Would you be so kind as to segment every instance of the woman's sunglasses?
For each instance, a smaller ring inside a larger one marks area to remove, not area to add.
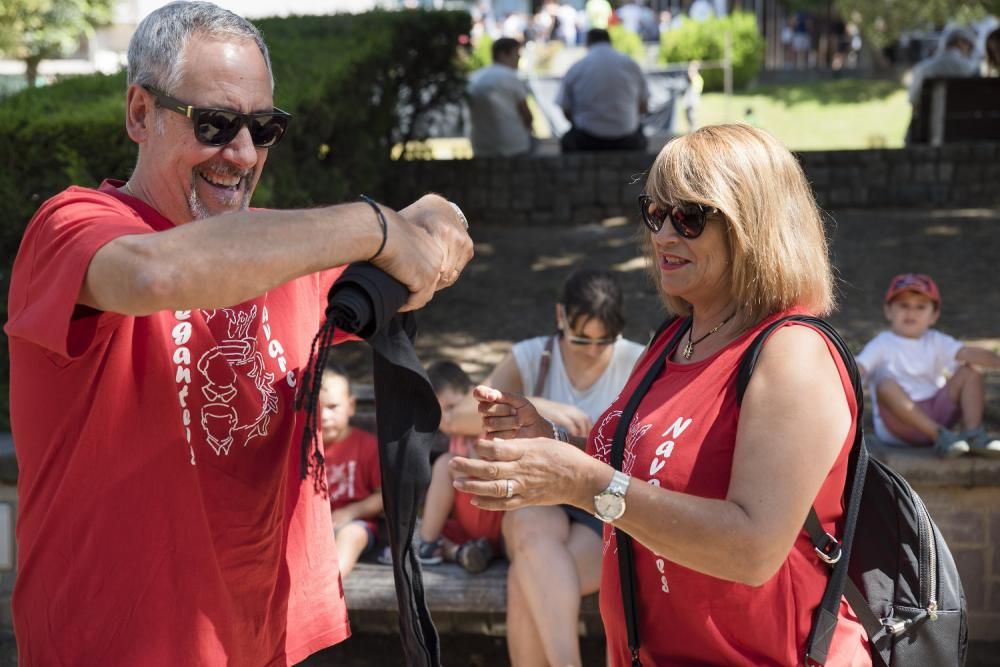
[[[268,148],[277,144],[284,135],[291,115],[277,108],[267,112],[259,112],[246,114],[231,110],[205,107],[193,107],[148,86],[143,86],[154,98],[159,106],[192,119],[194,134],[199,143],[214,146],[223,146],[235,139],[242,127],[247,126],[254,146],[261,148]]]
[[[637,197],[643,222],[654,233],[659,232],[668,218],[679,235],[688,239],[694,239],[701,235],[706,225],[707,215],[718,213],[718,209],[696,203],[680,203],[663,210],[655,206],[653,198],[644,192]]]

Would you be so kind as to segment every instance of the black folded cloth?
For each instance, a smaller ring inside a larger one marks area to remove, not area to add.
[[[388,529],[400,618],[400,634],[408,666],[436,666],[440,664],[439,639],[426,604],[419,563],[412,543],[418,513],[430,480],[430,450],[432,438],[440,423],[440,409],[432,387],[413,347],[417,320],[413,313],[397,313],[410,294],[403,284],[368,263],[351,264],[329,291],[326,320],[314,341],[304,383],[312,399],[306,398],[307,424],[303,439],[303,476],[313,470],[322,475],[322,454],[317,443],[316,412],[323,367],[331,345],[335,328],[364,338],[372,348],[377,431],[385,516]],[[314,466],[310,466],[309,449],[314,450]]]

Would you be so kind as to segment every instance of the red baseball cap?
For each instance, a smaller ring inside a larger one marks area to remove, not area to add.
[[[935,282],[928,276],[924,274],[907,273],[895,276],[890,282],[884,299],[887,304],[895,297],[902,292],[912,292],[926,296],[930,299],[940,308],[941,298],[939,290]]]

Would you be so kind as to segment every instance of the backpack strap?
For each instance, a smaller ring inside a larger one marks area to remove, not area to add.
[[[640,667],[639,649],[640,643],[632,538],[620,529],[614,528],[617,542],[620,585],[627,631],[628,642],[631,654],[633,667]],[[610,457],[610,463],[615,470],[621,470],[624,457],[625,442],[631,421],[640,403],[654,380],[658,377],[666,359],[679,343],[682,337],[691,325],[691,318],[684,321],[648,370],[635,391],[630,395],[627,405],[623,410],[615,431]],[[674,318],[670,318],[662,324],[653,338],[654,341],[672,322]]]
[[[737,404],[741,405],[746,389],[764,343],[773,331],[789,322],[800,322],[814,327],[831,341],[843,360],[855,393],[857,412],[854,440],[852,446],[853,471],[850,494],[846,496],[846,509],[843,522],[843,539],[839,542],[822,528],[813,506],[804,526],[819,557],[831,567],[831,574],[820,604],[816,609],[811,630],[807,640],[805,662],[810,667],[818,667],[825,664],[833,634],[837,624],[840,601],[846,590],[849,603],[868,633],[872,646],[877,639],[876,635],[884,631],[867,604],[864,597],[848,577],[848,566],[869,458],[869,453],[863,437],[863,399],[862,386],[854,357],[836,330],[825,321],[811,316],[795,315],[779,319],[766,327],[751,344],[745,353],[737,373]]]
[[[547,340],[539,362],[539,369],[533,393],[531,395],[537,397],[541,396],[551,363],[552,354],[557,336],[553,335]]]

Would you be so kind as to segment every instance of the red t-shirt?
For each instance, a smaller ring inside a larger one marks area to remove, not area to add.
[[[163,232],[173,225],[141,201],[120,194],[106,181],[98,191],[73,187],[46,202],[27,227],[13,270],[6,328],[10,343],[12,428],[19,467],[18,572],[13,598],[14,625],[22,664],[165,665],[288,665],[350,635],[326,498],[309,480],[300,481],[299,462],[303,415],[294,410],[293,397],[336,270],[296,279],[248,302],[219,310],[164,311],[137,318],[75,306],[89,262],[99,248],[119,236]]]
[[[352,428],[347,437],[340,441],[324,444],[324,455],[329,493],[330,510],[334,510],[369,497],[381,488],[378,442],[375,436],[358,428]],[[375,523],[370,522],[373,529]]]
[[[482,509],[472,504],[472,494],[456,490],[451,513],[442,533],[448,539],[459,544],[481,538],[488,539],[496,553],[500,553],[502,530],[502,523],[504,512]],[[452,436],[449,441],[449,453],[465,457],[475,454],[472,449],[477,439],[474,437]]]
[[[829,575],[815,554],[807,533],[801,532],[784,564],[772,579],[758,587],[722,580],[675,564],[634,541],[637,599],[643,665],[795,665],[803,663],[805,643]],[[656,379],[639,405],[626,440],[623,470],[640,481],[706,498],[725,498],[729,485],[739,413],[736,401],[736,371],[744,351],[770,319],[749,331],[710,358],[691,364],[666,363],[666,370]],[[612,666],[631,665],[621,595],[614,528],[605,526],[600,603]],[[588,444],[588,452],[607,463],[614,433],[627,400],[679,325],[674,325],[661,335],[642,359],[620,396],[597,422]],[[864,633],[846,603],[841,604],[841,616],[826,665],[870,665]],[[843,512],[841,500],[853,430],[816,498],[815,507],[824,528],[832,534]],[[828,343],[838,367],[852,415],[858,413],[852,388],[838,352]]]

